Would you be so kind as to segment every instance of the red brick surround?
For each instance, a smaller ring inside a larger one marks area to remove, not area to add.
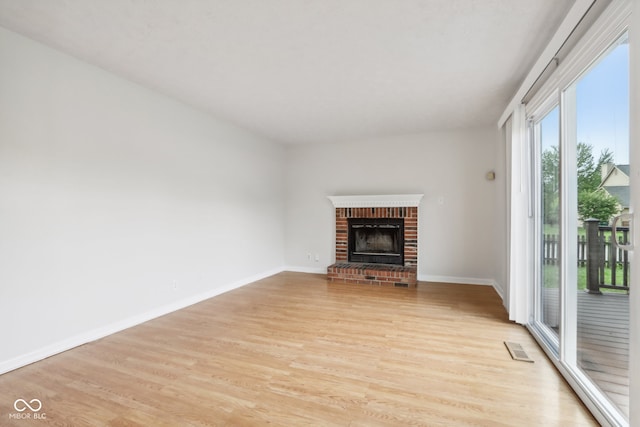
[[[404,265],[408,267],[417,267],[417,231],[418,211],[418,207],[379,207],[377,208],[336,208],[336,263],[347,262],[348,252],[348,218],[404,218]]]
[[[330,281],[341,281],[353,283],[384,284],[399,286],[415,286],[417,279],[418,207],[374,207],[372,208],[336,208],[336,264],[329,266],[328,271],[328,277]],[[348,264],[348,218],[404,218],[404,266],[392,266],[381,264]]]

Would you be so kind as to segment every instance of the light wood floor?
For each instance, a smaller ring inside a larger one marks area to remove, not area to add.
[[[491,287],[420,283],[416,289],[384,288],[366,285],[328,284],[322,275],[282,273],[109,337],[0,376],[0,426],[54,425],[161,426],[247,425],[382,426],[414,425],[441,426],[576,426],[597,425],[524,328],[509,322],[500,300]],[[40,399],[47,420],[11,420],[7,414],[14,413],[13,403],[17,398]],[[520,342],[536,363],[513,362],[503,344],[505,340]]]

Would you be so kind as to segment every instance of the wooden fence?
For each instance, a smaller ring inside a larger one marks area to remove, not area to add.
[[[601,293],[600,288],[611,289],[629,290],[629,256],[627,251],[617,248],[613,242],[612,230],[610,226],[601,226],[597,220],[586,220],[584,223],[587,233],[578,237],[577,248],[578,267],[587,267],[587,290],[591,293]],[[545,265],[559,265],[560,243],[558,235],[546,234],[543,236],[542,253]],[[620,243],[628,243],[629,227],[617,227]],[[609,284],[605,278],[610,277]]]

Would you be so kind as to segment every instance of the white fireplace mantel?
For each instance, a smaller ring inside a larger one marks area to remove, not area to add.
[[[423,194],[399,194],[395,195],[357,195],[335,196],[328,196],[335,208],[358,208],[381,207],[418,207],[423,196]]]

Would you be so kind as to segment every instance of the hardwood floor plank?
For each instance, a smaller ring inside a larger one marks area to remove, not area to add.
[[[520,426],[554,425],[591,426],[597,424],[524,328],[509,322],[501,301],[491,287],[427,283],[422,282],[414,289],[328,283],[324,276],[295,273],[282,273],[1,376],[0,377],[0,425],[147,426],[299,425],[372,426],[423,425],[428,426]],[[40,398],[47,421],[9,419],[7,414],[14,412],[13,403],[17,398]],[[502,341],[519,341],[536,363],[512,361]]]

